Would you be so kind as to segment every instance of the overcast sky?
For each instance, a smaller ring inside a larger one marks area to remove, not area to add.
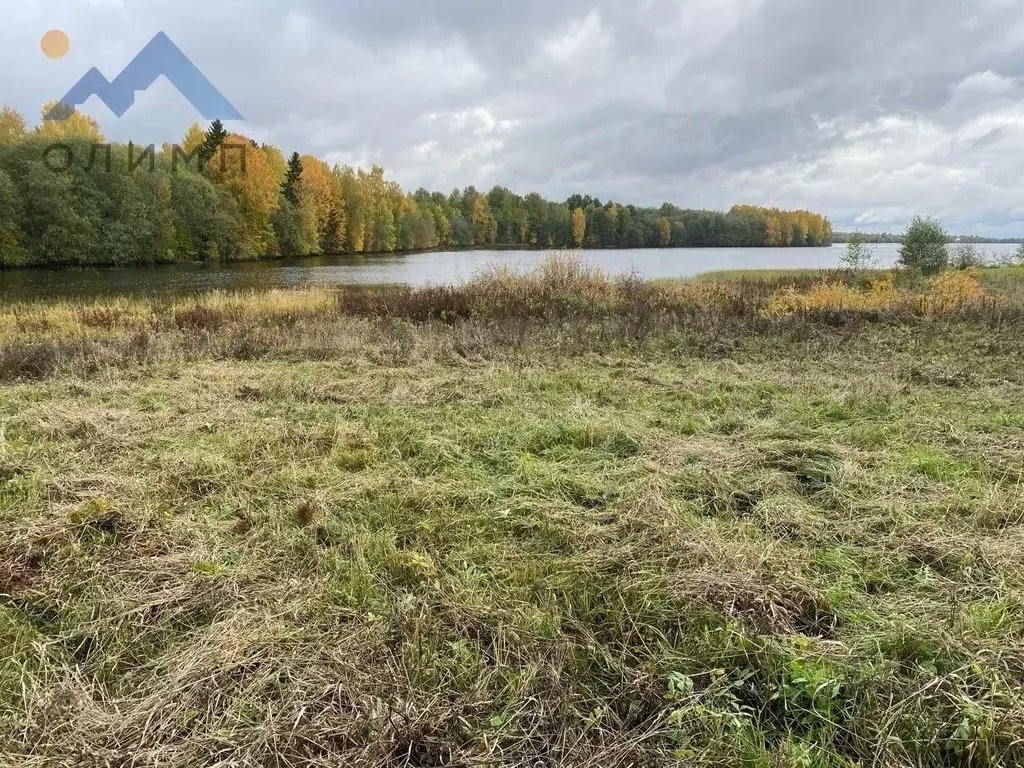
[[[916,212],[940,217],[951,231],[1024,236],[1024,0],[401,0],[13,0],[5,4],[0,32],[0,99],[35,117],[43,101],[61,96],[93,65],[112,80],[155,33],[165,31],[243,114],[246,121],[229,127],[280,147],[355,165],[380,164],[407,189],[503,185],[560,200],[575,192],[648,205],[669,201],[685,207],[727,208],[738,202],[806,208],[826,213],[839,229],[897,230]],[[178,139],[199,115],[162,79],[120,120],[94,97],[83,109],[98,119],[108,138],[158,144]],[[40,37],[55,27],[69,33],[72,51],[63,59],[49,60],[40,52]]]

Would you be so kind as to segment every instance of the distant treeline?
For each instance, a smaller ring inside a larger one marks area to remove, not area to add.
[[[863,233],[835,232],[833,236],[833,242],[842,244],[848,243],[854,235],[859,236],[861,242],[876,244],[898,244],[903,242],[903,234],[881,233]],[[1018,244],[1024,242],[1023,238],[987,238],[975,236],[950,236],[950,242],[959,242],[975,244]]]
[[[287,160],[280,150],[228,132],[217,121],[205,132],[195,124],[178,145],[165,145],[159,149],[105,143],[95,121],[78,112],[30,130],[19,113],[0,108],[0,266],[124,264],[287,257],[311,254],[361,254],[471,247],[600,248],[822,246],[833,242],[829,220],[811,212],[737,206],[727,213],[679,209],[672,205],[646,209],[577,195],[564,202],[549,202],[536,193],[520,196],[499,185],[486,194],[471,187],[446,194],[421,189],[408,195],[376,165],[368,172],[294,154]]]

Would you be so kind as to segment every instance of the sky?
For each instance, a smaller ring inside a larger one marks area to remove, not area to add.
[[[811,209],[828,215],[838,230],[895,231],[916,214],[936,216],[955,233],[1024,237],[1024,0],[558,0],[115,0],[19,0],[5,4],[0,32],[0,99],[35,119],[43,102],[59,98],[93,65],[112,80],[154,35],[163,30],[245,116],[228,128],[282,148],[364,168],[377,163],[408,190],[503,186],[559,200],[577,192],[627,203],[721,209],[740,203]],[[168,82],[160,80],[119,120],[95,97],[84,106],[111,140],[161,144],[178,140],[200,115]],[[50,29],[64,30],[71,40],[70,52],[60,60],[44,57],[39,40]]]

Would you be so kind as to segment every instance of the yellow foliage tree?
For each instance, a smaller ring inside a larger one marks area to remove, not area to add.
[[[339,190],[331,170],[327,163],[311,155],[301,156],[302,174],[296,188],[297,205],[307,241],[305,249],[309,252],[320,251],[325,240],[336,238],[340,241],[344,236],[344,218],[341,212],[341,204]]]
[[[576,208],[572,214],[572,237],[577,248],[582,247],[586,232],[586,217],[582,208]]]
[[[494,243],[496,236],[497,225],[486,197],[478,194],[473,200],[470,221],[473,228],[474,238],[474,244],[479,246]]]
[[[804,210],[790,211],[747,205],[736,205],[730,211],[735,214],[745,214],[753,216],[760,220],[765,229],[764,245],[769,247],[810,246],[818,246],[832,244],[832,229],[828,219],[821,215]]]
[[[278,147],[271,145],[263,145],[262,150],[267,162],[276,175],[279,181],[279,187],[283,187],[285,177],[287,170],[287,162],[284,157],[283,153]]]
[[[10,144],[20,140],[24,137],[27,131],[26,123],[24,118],[17,110],[10,106],[6,105],[0,108],[0,144]]]
[[[206,136],[202,128],[198,122],[194,122],[190,127],[181,141],[180,147],[186,152],[190,154],[194,152],[204,143]]]
[[[661,217],[658,224],[659,234],[659,242],[662,247],[668,247],[671,243],[672,228],[669,219],[666,217]]]
[[[271,250],[271,242],[274,236],[270,218],[278,209],[281,180],[277,169],[264,150],[256,146],[246,137],[238,134],[230,134],[208,165],[208,172],[215,183],[231,192],[238,202],[246,224],[246,230],[250,238],[249,246],[254,255],[265,255]]]
[[[54,139],[76,138],[90,140],[94,142],[103,142],[104,138],[96,120],[66,105],[62,105],[56,99],[44,105],[41,112],[42,121],[37,131],[43,136]],[[56,108],[64,118],[51,120],[45,118]]]

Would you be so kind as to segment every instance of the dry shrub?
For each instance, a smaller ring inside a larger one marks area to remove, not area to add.
[[[78,312],[79,320],[85,328],[95,328],[110,331],[126,320],[124,310],[118,306],[112,306],[95,305],[80,308]]]
[[[0,381],[31,380],[44,378],[55,373],[64,361],[80,355],[82,351],[81,345],[73,342],[39,341],[16,340],[0,347]]]
[[[507,267],[486,269],[466,286],[483,299],[503,300],[511,296],[522,300],[562,294],[569,294],[589,298],[605,298],[613,292],[614,283],[601,268],[585,264],[579,255],[570,253],[554,253],[548,255],[533,272],[522,274]]]
[[[928,290],[922,298],[922,313],[928,315],[951,314],[978,307],[986,298],[986,291],[978,279],[976,270],[971,269],[944,273],[935,278]]]
[[[1000,323],[1024,317],[1021,306],[996,287],[990,295],[972,271],[944,274],[930,283],[903,285],[908,273],[872,274],[834,272],[822,277],[800,276],[785,285],[782,277],[649,282],[636,275],[612,277],[574,255],[552,254],[530,273],[495,268],[462,285],[437,287],[309,288],[251,293],[214,293],[180,299],[120,299],[99,301],[84,307],[62,302],[15,304],[0,308],[0,381],[40,379],[62,371],[91,372],[109,366],[121,367],[177,359],[260,359],[270,357],[317,360],[356,357],[380,363],[430,359],[483,360],[530,345],[574,351],[599,350],[622,344],[646,344],[671,334],[696,354],[715,358],[727,353],[752,334],[778,333],[780,319],[801,340],[834,334],[830,326],[869,322],[887,317],[958,316]]]
[[[917,293],[897,287],[894,273],[872,281],[864,289],[835,280],[828,280],[815,283],[804,293],[791,284],[776,292],[762,312],[765,317],[776,318],[818,312],[908,312],[928,316],[953,314],[984,307],[987,295],[974,269],[945,273],[935,278],[922,293]]]

